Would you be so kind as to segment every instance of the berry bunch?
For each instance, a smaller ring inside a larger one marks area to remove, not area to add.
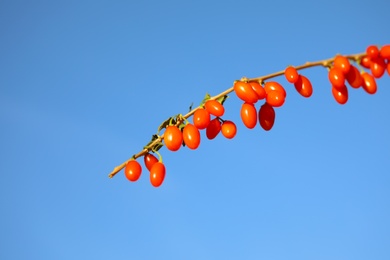
[[[390,76],[390,45],[379,47],[372,45],[367,48],[365,53],[344,56],[338,55],[326,60],[315,62],[309,62],[300,66],[288,66],[285,70],[261,77],[251,79],[243,78],[234,82],[233,87],[212,98],[208,93],[199,106],[194,109],[190,108],[190,112],[184,116],[180,114],[167,119],[159,126],[157,134],[153,135],[151,141],[145,146],[143,150],[121,165],[115,168],[109,177],[113,177],[116,173],[125,168],[124,173],[127,179],[133,182],[140,178],[142,170],[141,164],[135,159],[144,156],[144,164],[150,174],[150,182],[155,187],[159,187],[164,181],[166,170],[158,150],[165,145],[169,151],[178,151],[183,145],[193,150],[199,147],[201,140],[200,131],[205,130],[207,139],[212,140],[220,133],[228,139],[234,138],[237,132],[237,125],[230,120],[223,119],[225,111],[224,103],[229,93],[234,92],[242,102],[240,113],[241,120],[247,128],[252,129],[258,124],[266,131],[272,130],[275,120],[275,109],[284,105],[287,94],[285,88],[279,83],[268,79],[284,75],[287,81],[294,85],[297,92],[305,98],[311,97],[313,93],[313,88],[309,79],[297,71],[316,66],[322,66],[328,69],[328,77],[331,87],[331,91],[334,98],[339,104],[345,104],[348,100],[348,89],[346,83],[355,89],[362,87],[368,94],[375,94],[377,90],[376,80],[382,77],[387,72]],[[257,111],[256,104],[260,100],[264,101]],[[192,124],[187,120],[192,116]],[[158,158],[154,156],[151,152],[157,154]],[[164,130],[163,134],[159,133]]]
[[[348,100],[348,90],[345,83],[346,81],[351,87],[356,89],[362,87],[368,94],[375,94],[377,91],[376,79],[380,78],[384,75],[385,71],[390,75],[390,45],[383,46],[380,50],[377,46],[372,45],[366,48],[366,52],[361,58],[355,61],[357,66],[361,67],[360,71],[344,56],[337,55],[333,63],[329,68],[328,76],[332,86],[332,93],[336,101],[341,104],[345,104]],[[369,70],[369,72],[365,71],[364,68]]]

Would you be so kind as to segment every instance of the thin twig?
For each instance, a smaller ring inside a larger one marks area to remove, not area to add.
[[[164,138],[164,134],[162,134],[142,150],[120,165],[115,167],[111,173],[107,176],[110,178],[114,177],[115,175],[125,167],[128,161],[133,160],[145,155],[147,153],[156,145],[162,142],[163,138]],[[335,58],[335,57],[327,59],[313,62],[307,62],[304,64],[299,66],[295,66],[295,70],[302,70],[308,68],[317,66],[330,67]],[[284,74],[284,70],[274,73],[254,78],[243,78],[249,81],[257,81],[262,83],[266,80],[280,76]],[[356,62],[358,62],[366,53],[357,53],[359,54],[343,55],[347,58]],[[234,91],[234,87],[231,87],[226,90],[214,96],[210,97],[211,100],[217,99],[222,97]],[[184,119],[186,119],[193,115],[197,109],[201,107],[196,107],[183,116]],[[183,123],[179,119],[176,125]]]

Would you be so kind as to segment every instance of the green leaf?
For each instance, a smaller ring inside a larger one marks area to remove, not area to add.
[[[206,101],[210,99],[210,97],[211,97],[209,93],[206,93],[205,97],[204,98],[200,104],[199,106],[202,107]]]
[[[183,121],[182,123],[178,125],[179,130],[181,130],[182,132],[182,130],[186,125],[187,124]]]
[[[171,124],[172,120],[174,120],[173,117],[169,117],[168,119],[162,122],[158,128],[158,129],[157,133],[159,134],[161,130],[165,128]]]
[[[228,97],[228,95],[223,95],[225,96],[220,97],[217,99],[216,100],[223,105],[223,104],[226,100]]]
[[[158,143],[152,147],[152,151],[158,151],[162,146],[163,148],[163,146],[162,142],[160,142]]]
[[[144,146],[144,149],[147,149],[149,145],[150,146],[158,137],[159,139],[159,135],[155,134],[153,135],[152,136],[152,137],[150,141]]]

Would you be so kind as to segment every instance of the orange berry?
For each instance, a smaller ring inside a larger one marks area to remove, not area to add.
[[[386,65],[385,60],[380,57],[376,57],[378,58],[373,58],[371,59],[371,63],[370,67],[371,73],[375,78],[379,78],[382,77],[386,69]]]
[[[366,56],[364,56],[360,61],[360,65],[367,69],[370,69],[371,59],[370,57]]]
[[[237,96],[242,100],[248,103],[256,103],[258,100],[258,96],[255,91],[249,83],[241,81],[236,81],[234,84],[234,90]]]
[[[257,95],[258,100],[261,100],[265,98],[266,97],[266,93],[262,85],[257,82],[253,81],[252,82],[248,82]]]
[[[227,120],[223,122],[221,129],[222,135],[229,139],[231,139],[235,136],[237,132],[237,128],[235,124],[231,121]]]
[[[217,101],[215,100],[207,100],[205,103],[205,109],[211,114],[215,116],[219,117],[223,115],[225,111],[223,105]]]
[[[156,162],[152,167],[150,171],[150,180],[151,184],[155,187],[160,187],[163,182],[165,178],[166,171],[165,166],[162,162]]]
[[[164,142],[167,148],[168,149],[172,151],[178,151],[181,146],[183,141],[183,137],[182,133],[179,129],[179,128],[173,125],[167,127],[164,133]]]
[[[329,80],[334,87],[339,88],[343,88],[343,87],[345,83],[345,77],[343,73],[340,69],[334,67],[330,69],[328,75]]]
[[[200,133],[197,127],[189,123],[183,129],[183,133],[182,131],[183,136],[183,140],[186,146],[189,148],[194,150],[197,149],[200,144],[201,139],[200,134]]]
[[[242,103],[240,114],[242,121],[247,128],[252,129],[256,126],[257,122],[257,112],[255,107],[254,104],[248,103]]]
[[[267,94],[269,94],[267,93],[273,90],[279,91],[279,92],[283,93],[283,96],[286,97],[286,92],[283,86],[277,82],[273,81],[270,81],[265,83],[264,88]]]
[[[334,67],[337,68],[342,71],[343,74],[347,74],[349,72],[350,68],[350,64],[349,60],[346,57],[339,55],[335,57],[334,63]]]
[[[377,58],[379,55],[379,51],[378,47],[374,45],[371,45],[367,47],[366,51],[366,55],[370,58],[372,59],[373,58]]]
[[[128,180],[133,182],[138,180],[141,174],[142,170],[141,165],[135,160],[131,160],[126,164],[124,172],[125,176]]]
[[[390,60],[390,45],[387,45],[383,46],[380,50],[380,57],[382,57],[384,59]]]
[[[279,107],[283,105],[285,101],[285,97],[282,92],[276,90],[272,90],[267,93],[266,102],[270,105],[274,107]]]
[[[193,118],[193,122],[195,126],[199,129],[203,129],[207,128],[207,127],[210,122],[210,114],[207,109],[202,108],[198,108],[194,113]]]
[[[298,80],[299,75],[297,71],[294,67],[290,66],[286,68],[284,74],[288,82],[293,83],[293,84],[297,82]]]
[[[387,72],[390,77],[390,61],[388,61],[387,64]]]
[[[374,77],[366,72],[363,72],[361,75],[363,79],[363,88],[367,93],[371,94],[375,94],[377,90],[377,85]]]

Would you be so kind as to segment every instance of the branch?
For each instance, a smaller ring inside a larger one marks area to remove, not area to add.
[[[161,144],[164,138],[164,134],[162,134],[153,141],[146,146],[141,151],[134,155],[129,159],[118,166],[116,166],[113,170],[108,176],[110,178],[114,177],[117,173],[123,169],[130,160],[133,160],[143,156],[155,147],[156,145]],[[313,62],[306,62],[305,64],[295,67],[296,70],[301,70],[306,69],[312,67],[320,66],[324,67],[329,68],[331,67],[335,57],[327,59]],[[280,76],[284,74],[284,70],[274,73],[254,78],[243,78],[240,80],[253,81],[257,81],[261,84],[266,80]],[[357,53],[359,54],[346,55],[342,55],[345,57],[358,63],[367,53]],[[210,97],[211,101],[222,97],[234,91],[234,87],[231,87],[226,90],[214,96]],[[197,109],[201,108],[198,106],[190,111],[181,118],[187,119],[193,115]],[[182,120],[178,120],[175,125],[180,125],[182,122]]]

